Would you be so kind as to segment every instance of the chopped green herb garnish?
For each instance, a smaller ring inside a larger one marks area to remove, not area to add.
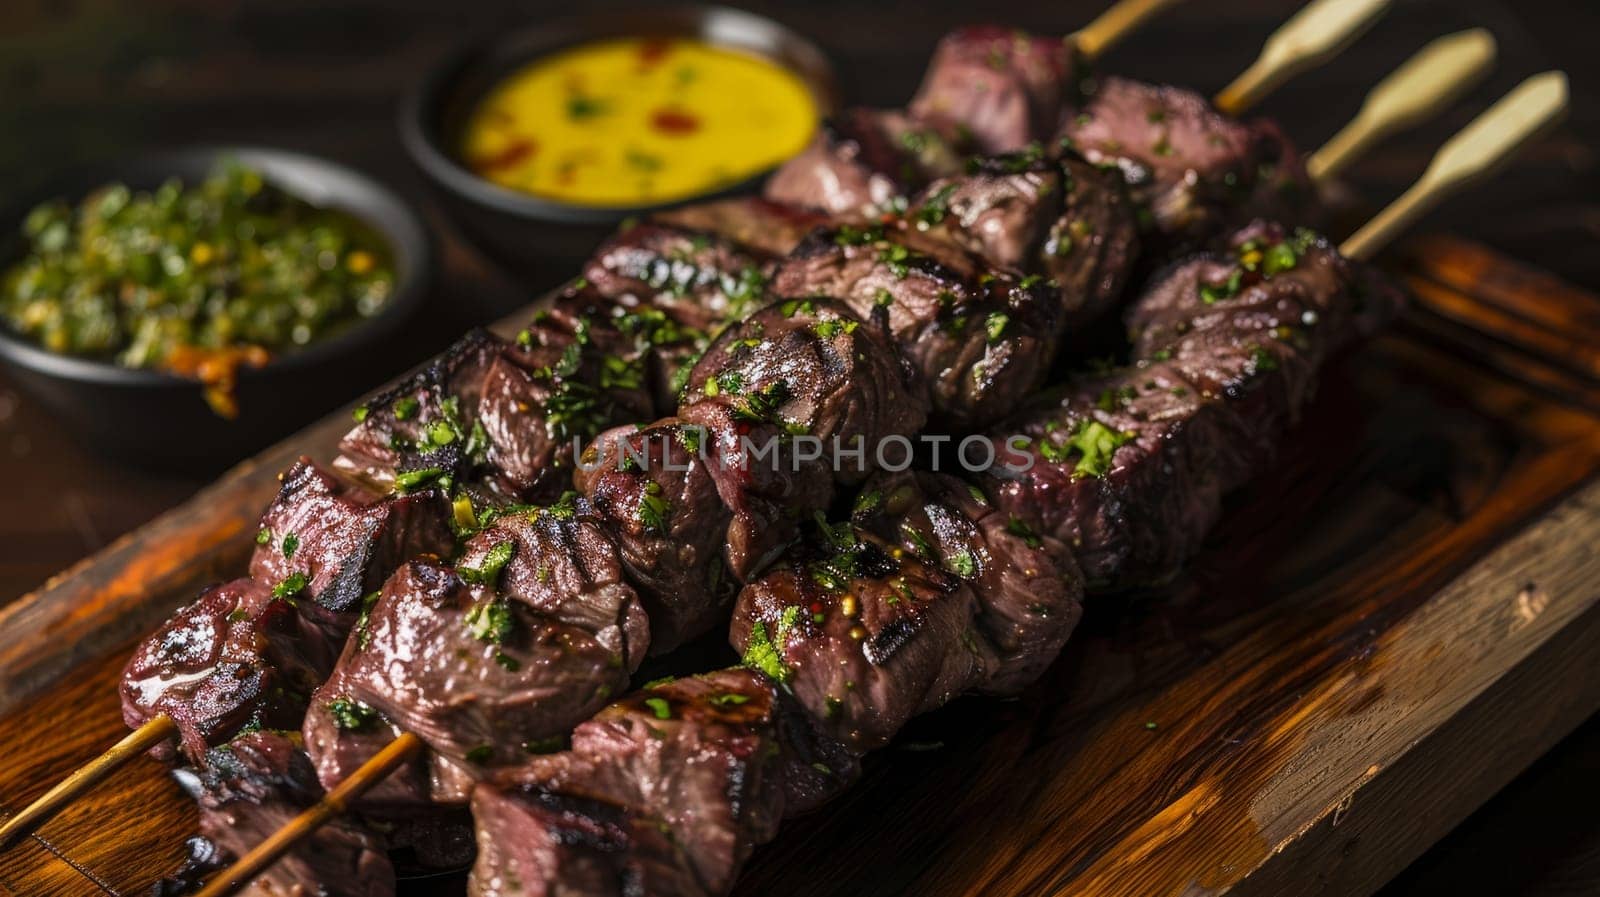
[[[406,396],[394,402],[393,409],[393,415],[395,419],[403,421],[415,416],[420,407],[420,400],[413,396]]]
[[[1264,372],[1277,370],[1279,365],[1275,357],[1265,347],[1255,346],[1251,355],[1251,364],[1254,372]]]
[[[337,728],[344,731],[362,731],[378,719],[377,711],[365,704],[350,698],[342,696],[329,701],[327,708]]]
[[[381,591],[374,591],[363,597],[361,612],[353,628],[357,635],[357,650],[364,650],[370,642],[370,632],[368,628],[372,610],[381,596]]]
[[[780,618],[774,635],[770,640],[765,623],[758,620],[753,626],[742,660],[745,666],[761,672],[780,685],[786,683],[793,677],[793,670],[784,664],[782,654],[785,645],[798,617],[800,608],[796,606],[786,607]]]
[[[1018,517],[1014,515],[1009,518],[1006,528],[1007,532],[1023,539],[1030,548],[1038,548],[1042,543],[1040,536],[1026,523]]]
[[[845,319],[829,319],[815,322],[811,328],[816,335],[823,339],[830,339],[840,333],[851,334],[860,326],[858,321]]]
[[[308,584],[308,580],[305,574],[297,571],[291,574],[273,586],[271,592],[273,599],[288,601],[305,589]]]
[[[272,533],[270,529],[266,527],[261,527],[256,535],[255,539],[256,545],[268,545],[272,540]]]
[[[444,477],[444,470],[437,467],[427,467],[398,473],[395,477],[395,488],[402,493],[408,493],[423,488]]]
[[[1112,458],[1116,450],[1134,437],[1132,433],[1115,431],[1096,420],[1087,420],[1081,423],[1067,442],[1066,447],[1077,452],[1079,459],[1073,471],[1073,477],[1091,476],[1102,477],[1110,470]]]
[[[965,579],[970,579],[978,573],[978,564],[975,556],[969,549],[961,549],[946,559],[946,566],[952,572]]]
[[[498,644],[511,634],[515,624],[510,608],[506,603],[495,598],[476,603],[465,615],[464,621],[470,634],[477,640]]]
[[[295,534],[291,533],[284,537],[281,543],[281,549],[283,554],[286,559],[292,558],[299,545],[299,539]]]
[[[1270,247],[1264,254],[1262,265],[1262,271],[1268,277],[1273,276],[1281,272],[1294,269],[1298,263],[1298,257],[1293,247],[1287,242],[1283,242]]]
[[[1009,316],[1002,312],[993,312],[987,316],[985,324],[986,333],[990,344],[999,342],[1009,324]]]
[[[1232,297],[1238,294],[1242,286],[1243,270],[1236,267],[1225,280],[1220,283],[1202,283],[1199,289],[1201,298],[1205,304],[1212,304]]]
[[[881,506],[883,499],[882,493],[877,491],[864,491],[857,496],[852,508],[852,515],[859,515],[869,514],[875,511]]]
[[[481,585],[493,586],[497,583],[502,571],[515,554],[516,544],[512,541],[508,540],[497,543],[488,550],[476,566],[459,565],[457,572],[465,582]]]
[[[646,487],[645,494],[638,507],[637,518],[646,531],[659,535],[666,534],[671,513],[671,506],[661,493],[661,485],[652,481]]]
[[[670,703],[666,699],[659,697],[645,698],[643,702],[652,712],[656,719],[661,720],[667,720],[672,718],[672,712]]]

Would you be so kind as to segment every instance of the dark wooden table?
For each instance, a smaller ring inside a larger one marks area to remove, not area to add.
[[[403,87],[452,44],[472,34],[557,14],[570,3],[439,3],[426,0],[219,2],[212,0],[8,0],[0,6],[0,200],[56,166],[133,147],[204,143],[265,143],[322,154],[367,170],[417,198],[439,233],[444,268],[426,316],[371,373],[370,383],[343,386],[327,403],[342,401],[416,361],[468,326],[502,314],[571,272],[559,269],[511,276],[480,258],[427,199],[423,183],[402,157],[393,126],[394,103]],[[1491,27],[1502,46],[1498,72],[1472,99],[1431,125],[1398,138],[1351,173],[1354,189],[1375,203],[1393,196],[1421,171],[1434,146],[1489,101],[1527,74],[1557,66],[1570,73],[1575,101],[1569,124],[1493,183],[1437,212],[1427,226],[1465,234],[1592,289],[1600,288],[1600,166],[1600,57],[1592,47],[1600,26],[1600,4],[1544,1],[1401,0],[1385,21],[1331,65],[1303,76],[1263,106],[1306,146],[1315,146],[1354,112],[1365,89],[1433,36],[1476,24]],[[0,604],[192,493],[212,471],[137,471],[83,450],[0,376],[0,471],[7,487],[0,501]],[[1600,893],[1600,824],[1591,813],[1600,789],[1600,720],[1592,720],[1384,891],[1386,897],[1436,894],[1560,895]],[[1048,32],[1068,32],[1098,10],[1094,0],[1048,3],[992,0],[979,6],[927,0],[900,3],[772,2],[743,4],[808,32],[833,55],[848,101],[893,106],[909,96],[936,37],[955,24],[983,18]],[[1179,7],[1112,54],[1108,69],[1215,90],[1247,63],[1263,39],[1296,6],[1294,0],[1216,0]]]

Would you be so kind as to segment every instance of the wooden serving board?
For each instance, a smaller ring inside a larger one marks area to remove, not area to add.
[[[1101,895],[1367,895],[1600,706],[1600,299],[1460,241],[1436,237],[1411,243],[1394,264],[1419,301],[1392,330],[1336,364],[1277,465],[1234,502],[1207,549],[1180,581],[1162,590],[1096,600],[1059,663],[1020,700],[965,699],[914,723],[896,745],[870,758],[864,781],[822,812],[792,823],[752,860],[739,894]],[[0,613],[0,806],[13,810],[122,735],[114,681],[131,643],[207,582],[241,570],[259,512],[275,491],[275,474],[301,453],[327,458],[349,418],[339,414],[237,468],[204,492]],[[0,895],[135,895],[181,863],[194,812],[157,763],[143,758],[25,842],[0,854]],[[460,894],[457,877],[403,884],[406,895]]]

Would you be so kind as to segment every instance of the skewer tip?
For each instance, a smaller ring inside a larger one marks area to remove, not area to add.
[[[1341,245],[1341,252],[1351,258],[1368,259],[1386,246],[1412,223],[1448,197],[1496,172],[1525,146],[1564,118],[1569,98],[1567,75],[1560,71],[1549,71],[1526,79],[1452,137],[1438,151],[1416,183]]]

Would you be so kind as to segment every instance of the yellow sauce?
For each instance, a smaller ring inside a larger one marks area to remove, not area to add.
[[[513,189],[574,204],[616,206],[672,201],[707,193],[751,177],[799,152],[814,133],[820,110],[805,83],[790,70],[760,57],[691,40],[619,39],[582,45],[539,60],[511,74],[486,96],[467,123],[461,153],[468,167],[491,182]]]

